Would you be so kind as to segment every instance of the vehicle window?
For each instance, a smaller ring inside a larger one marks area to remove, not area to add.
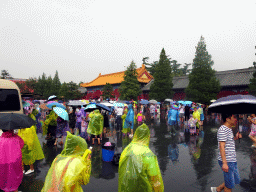
[[[19,94],[17,90],[13,89],[0,89],[0,111],[19,111],[20,109],[20,105]]]

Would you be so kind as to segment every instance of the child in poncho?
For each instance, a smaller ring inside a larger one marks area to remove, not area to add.
[[[190,135],[192,135],[196,134],[196,127],[197,119],[195,119],[192,117],[191,117],[188,122],[189,125]]]
[[[142,122],[143,117],[142,112],[141,110],[137,115],[136,119],[137,118],[138,125],[140,125]]]
[[[0,137],[0,152],[1,150],[0,157],[0,189],[6,192],[8,192],[13,191],[18,192],[18,188],[21,183],[23,178],[22,165],[22,154],[21,149],[23,148],[24,144],[23,140],[11,130],[7,131],[4,130],[4,131]]]

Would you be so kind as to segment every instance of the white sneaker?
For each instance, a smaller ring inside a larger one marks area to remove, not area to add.
[[[217,192],[217,187],[211,187],[211,192]]]
[[[25,174],[25,170],[23,170],[23,174]]]
[[[30,174],[34,172],[35,171],[30,169],[24,174],[26,175]]]

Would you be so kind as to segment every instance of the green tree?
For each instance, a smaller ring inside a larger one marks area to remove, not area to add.
[[[109,98],[114,98],[115,97],[114,94],[112,85],[108,83],[105,83],[107,84],[103,87],[103,91],[102,95],[104,100],[108,98],[111,99]]]
[[[216,97],[221,88],[220,84],[215,75],[215,71],[212,68],[212,67],[214,63],[211,57],[206,48],[206,44],[203,37],[201,36],[200,40],[196,48],[195,58],[193,60],[192,71],[189,75],[189,84],[185,91],[188,99],[193,101],[202,103],[209,104],[211,99],[216,99]]]
[[[6,70],[1,70],[1,79],[13,79],[9,72]]]
[[[190,64],[185,63],[183,67],[181,69],[181,73],[182,75],[186,75],[190,74],[192,70],[188,68],[192,65]]]
[[[182,74],[182,72],[180,68],[181,64],[179,64],[176,60],[172,60],[171,62],[172,72],[173,76],[181,76]]]
[[[41,95],[42,99],[47,99],[46,96],[47,93],[49,89],[46,75],[44,72],[42,75],[42,77],[39,76],[35,89],[35,92],[40,95]]]
[[[82,98],[83,94],[81,94],[78,90],[79,86],[74,82],[72,81],[68,83],[67,82],[68,91],[68,95],[67,93],[66,99],[72,99],[70,100],[78,99]]]
[[[149,57],[144,57],[142,60],[144,65],[145,65],[147,71],[153,76],[155,72],[155,68],[158,63],[158,61],[154,61],[153,63],[148,63],[148,61]]]
[[[141,93],[141,86],[137,78],[138,75],[136,69],[136,65],[133,60],[130,65],[127,68],[124,75],[124,79],[121,83],[121,85],[119,89],[120,93],[120,98],[123,100],[137,100],[137,98]]]
[[[60,96],[64,96],[64,98],[69,99],[69,88],[66,82],[64,82],[63,84],[62,82],[61,88],[59,94]]]
[[[156,64],[155,72],[153,76],[154,78],[154,82],[151,84],[150,89],[149,97],[152,99],[156,99],[158,101],[163,101],[167,98],[168,98],[172,97],[173,93],[172,89],[173,85],[172,80],[172,71],[170,63],[170,59],[166,56],[164,48],[163,48],[161,52],[159,61],[157,65]]]
[[[53,92],[53,88],[52,90],[53,85],[52,87],[53,83],[52,84],[53,81],[51,76],[48,76],[45,84],[46,85],[46,89],[44,95],[44,96],[46,99],[50,96],[54,94],[52,94]]]
[[[253,62],[253,65],[255,70],[253,74],[253,78],[251,79],[250,80],[249,89],[248,90],[250,94],[255,96],[256,94],[256,62]]]
[[[59,96],[59,94],[61,87],[61,83],[58,75],[58,71],[56,71],[55,75],[52,81],[52,95],[54,95]]]

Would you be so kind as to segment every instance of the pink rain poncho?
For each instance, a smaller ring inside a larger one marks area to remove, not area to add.
[[[14,134],[12,129],[11,131],[4,132],[0,138],[0,189],[7,192],[17,190],[22,181],[23,177],[22,162],[22,154],[21,149],[23,148],[24,144],[23,140],[17,135]]]

